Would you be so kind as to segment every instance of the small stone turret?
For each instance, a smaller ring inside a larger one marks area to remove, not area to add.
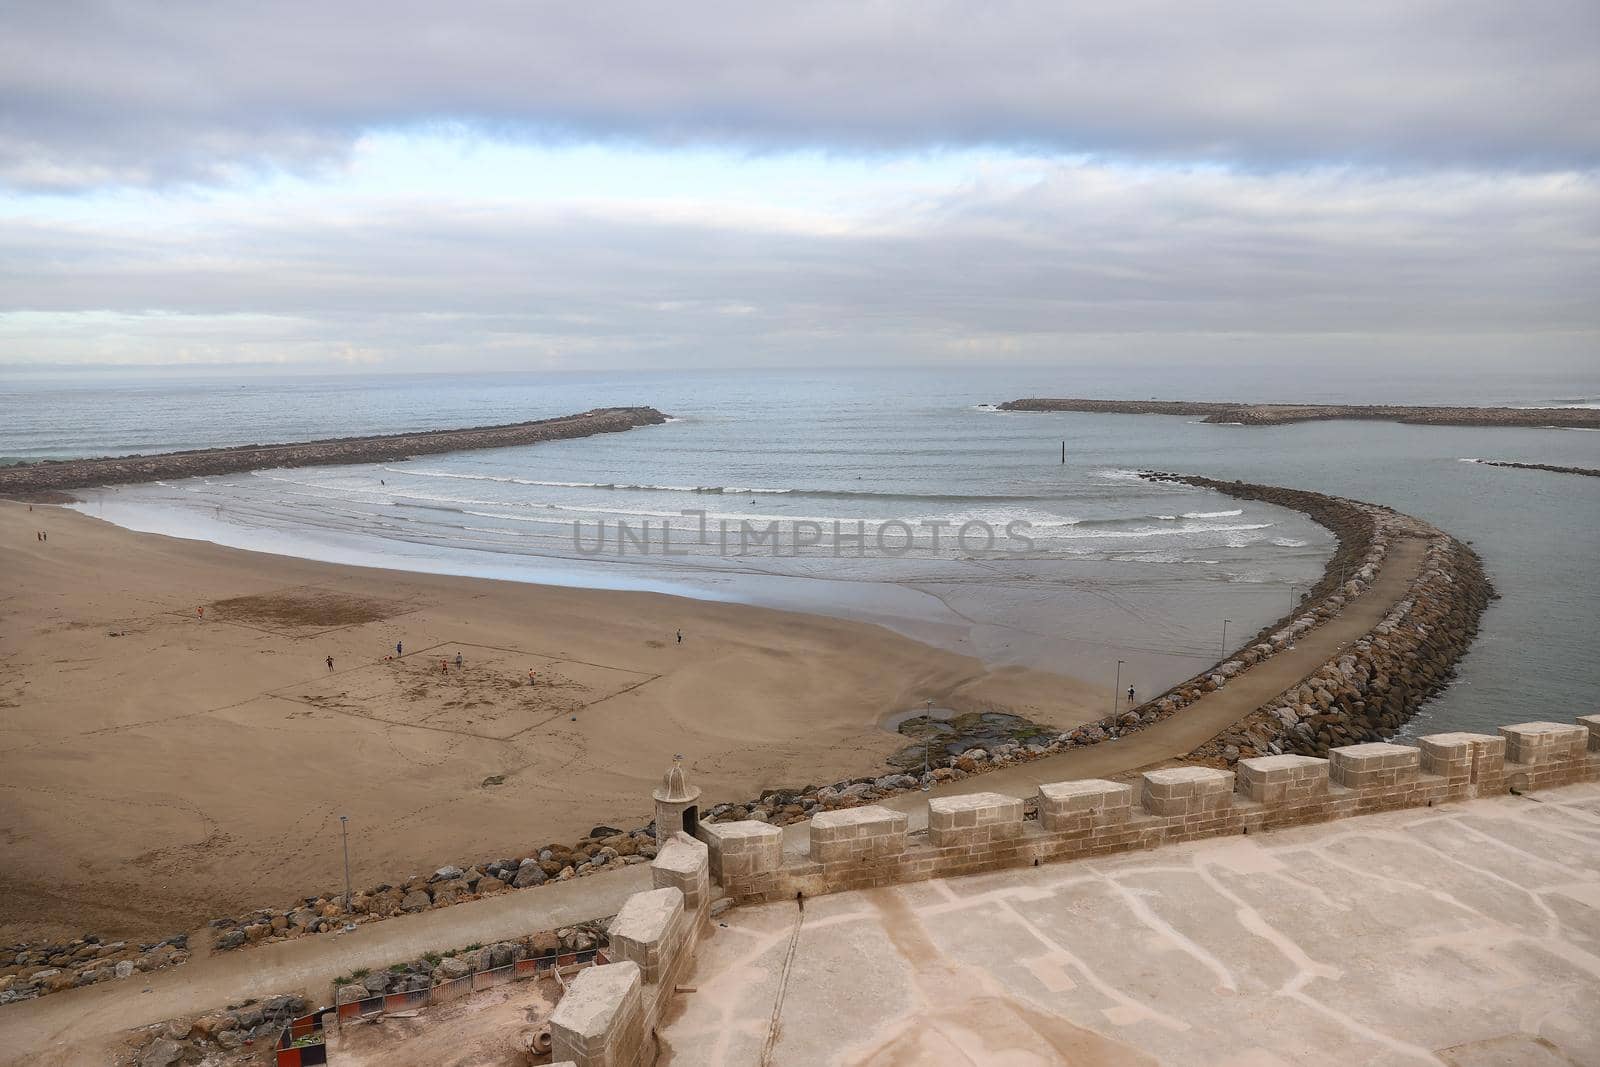
[[[680,828],[693,835],[698,827],[698,801],[702,790],[690,785],[682,765],[682,756],[675,756],[673,764],[664,773],[661,786],[651,793],[655,802],[655,823],[657,839],[664,840]]]

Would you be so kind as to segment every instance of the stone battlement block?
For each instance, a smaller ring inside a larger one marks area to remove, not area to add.
[[[1588,732],[1588,750],[1592,752],[1600,752],[1600,714],[1577,717],[1576,723],[1586,728]]]
[[[928,820],[929,842],[936,847],[973,845],[995,840],[1009,840],[1022,835],[1023,805],[1022,799],[990,792],[930,799]]]
[[[1499,732],[1506,742],[1506,760],[1521,764],[1542,764],[1581,757],[1587,750],[1591,734],[1585,725],[1544,722],[1540,721],[1499,727]]]
[[[877,805],[868,805],[860,807],[819,813],[812,820],[810,835],[810,857],[821,864],[843,860],[874,860],[898,857],[904,853],[909,820],[905,814]]]
[[[643,1049],[644,1025],[643,981],[640,968],[630,960],[583,969],[568,985],[565,994],[550,1017],[553,1058],[587,1066],[631,1062],[623,1057]]]
[[[1331,749],[1329,753],[1330,776],[1333,782],[1348,789],[1383,789],[1415,781],[1420,769],[1421,752],[1417,748],[1380,742],[1373,742]]]
[[[1132,804],[1132,787],[1127,784],[1095,779],[1040,784],[1037,803],[1040,823],[1044,829],[1054,831],[1114,825],[1127,822]]]
[[[1504,737],[1466,732],[1449,732],[1418,737],[1421,769],[1424,773],[1435,775],[1451,780],[1477,781],[1487,776],[1498,773],[1503,765],[1506,744]]]
[[[663,971],[682,941],[684,921],[684,896],[677,888],[667,887],[636,893],[627,898],[608,930],[612,946],[620,958],[637,964],[646,983],[660,982]]]
[[[1235,777],[1233,772],[1203,767],[1179,767],[1143,773],[1141,801],[1146,811],[1156,815],[1186,815],[1231,808]]]
[[[711,875],[723,884],[776,871],[782,865],[782,829],[761,821],[749,820],[736,822],[699,824],[708,849]]]
[[[674,887],[683,894],[685,911],[696,912],[709,905],[709,848],[707,844],[679,831],[662,844],[651,866],[652,886],[656,888]]]
[[[1238,760],[1236,787],[1238,794],[1252,801],[1265,804],[1283,804],[1315,799],[1327,795],[1330,781],[1329,760],[1301,755],[1284,754]]]

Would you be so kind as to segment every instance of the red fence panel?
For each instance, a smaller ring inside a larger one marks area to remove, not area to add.
[[[517,976],[515,966],[507,966],[484,971],[476,972],[472,977],[472,987],[475,992],[495,987],[511,981]]]
[[[433,987],[430,993],[430,1003],[437,1004],[449,1003],[469,994],[472,990],[472,981],[470,977],[449,981]]]
[[[430,1001],[429,990],[424,989],[388,994],[384,997],[383,1010],[387,1012],[405,1010],[410,1008],[426,1006]]]

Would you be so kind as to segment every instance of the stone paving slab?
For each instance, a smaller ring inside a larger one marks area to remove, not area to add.
[[[1600,940],[1600,783],[1542,791],[1536,798],[1504,796],[1079,861],[813,898],[801,916],[790,902],[733,909],[700,948],[695,972],[661,1036],[673,1062],[711,1067],[937,1064],[1045,1067],[1061,1064],[1279,1065],[1300,1063],[1481,1065],[1600,1063]],[[761,1056],[778,1018],[769,1061]]]

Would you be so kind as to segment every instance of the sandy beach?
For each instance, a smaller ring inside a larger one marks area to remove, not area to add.
[[[863,623],[650,594],[585,590],[330,565],[127,531],[62,508],[0,502],[0,824],[7,859],[0,877],[0,942],[84,933],[151,939],[193,928],[211,918],[340,886],[339,814],[349,815],[352,880],[359,886],[394,880],[450,862],[527,851],[580,836],[598,823],[629,827],[649,819],[649,791],[674,753],[683,753],[709,803],[875,771],[899,742],[876,725],[885,714],[931,699],[949,707],[1011,710],[1064,728],[1098,716],[1108,693],[1057,675],[985,665]]]

